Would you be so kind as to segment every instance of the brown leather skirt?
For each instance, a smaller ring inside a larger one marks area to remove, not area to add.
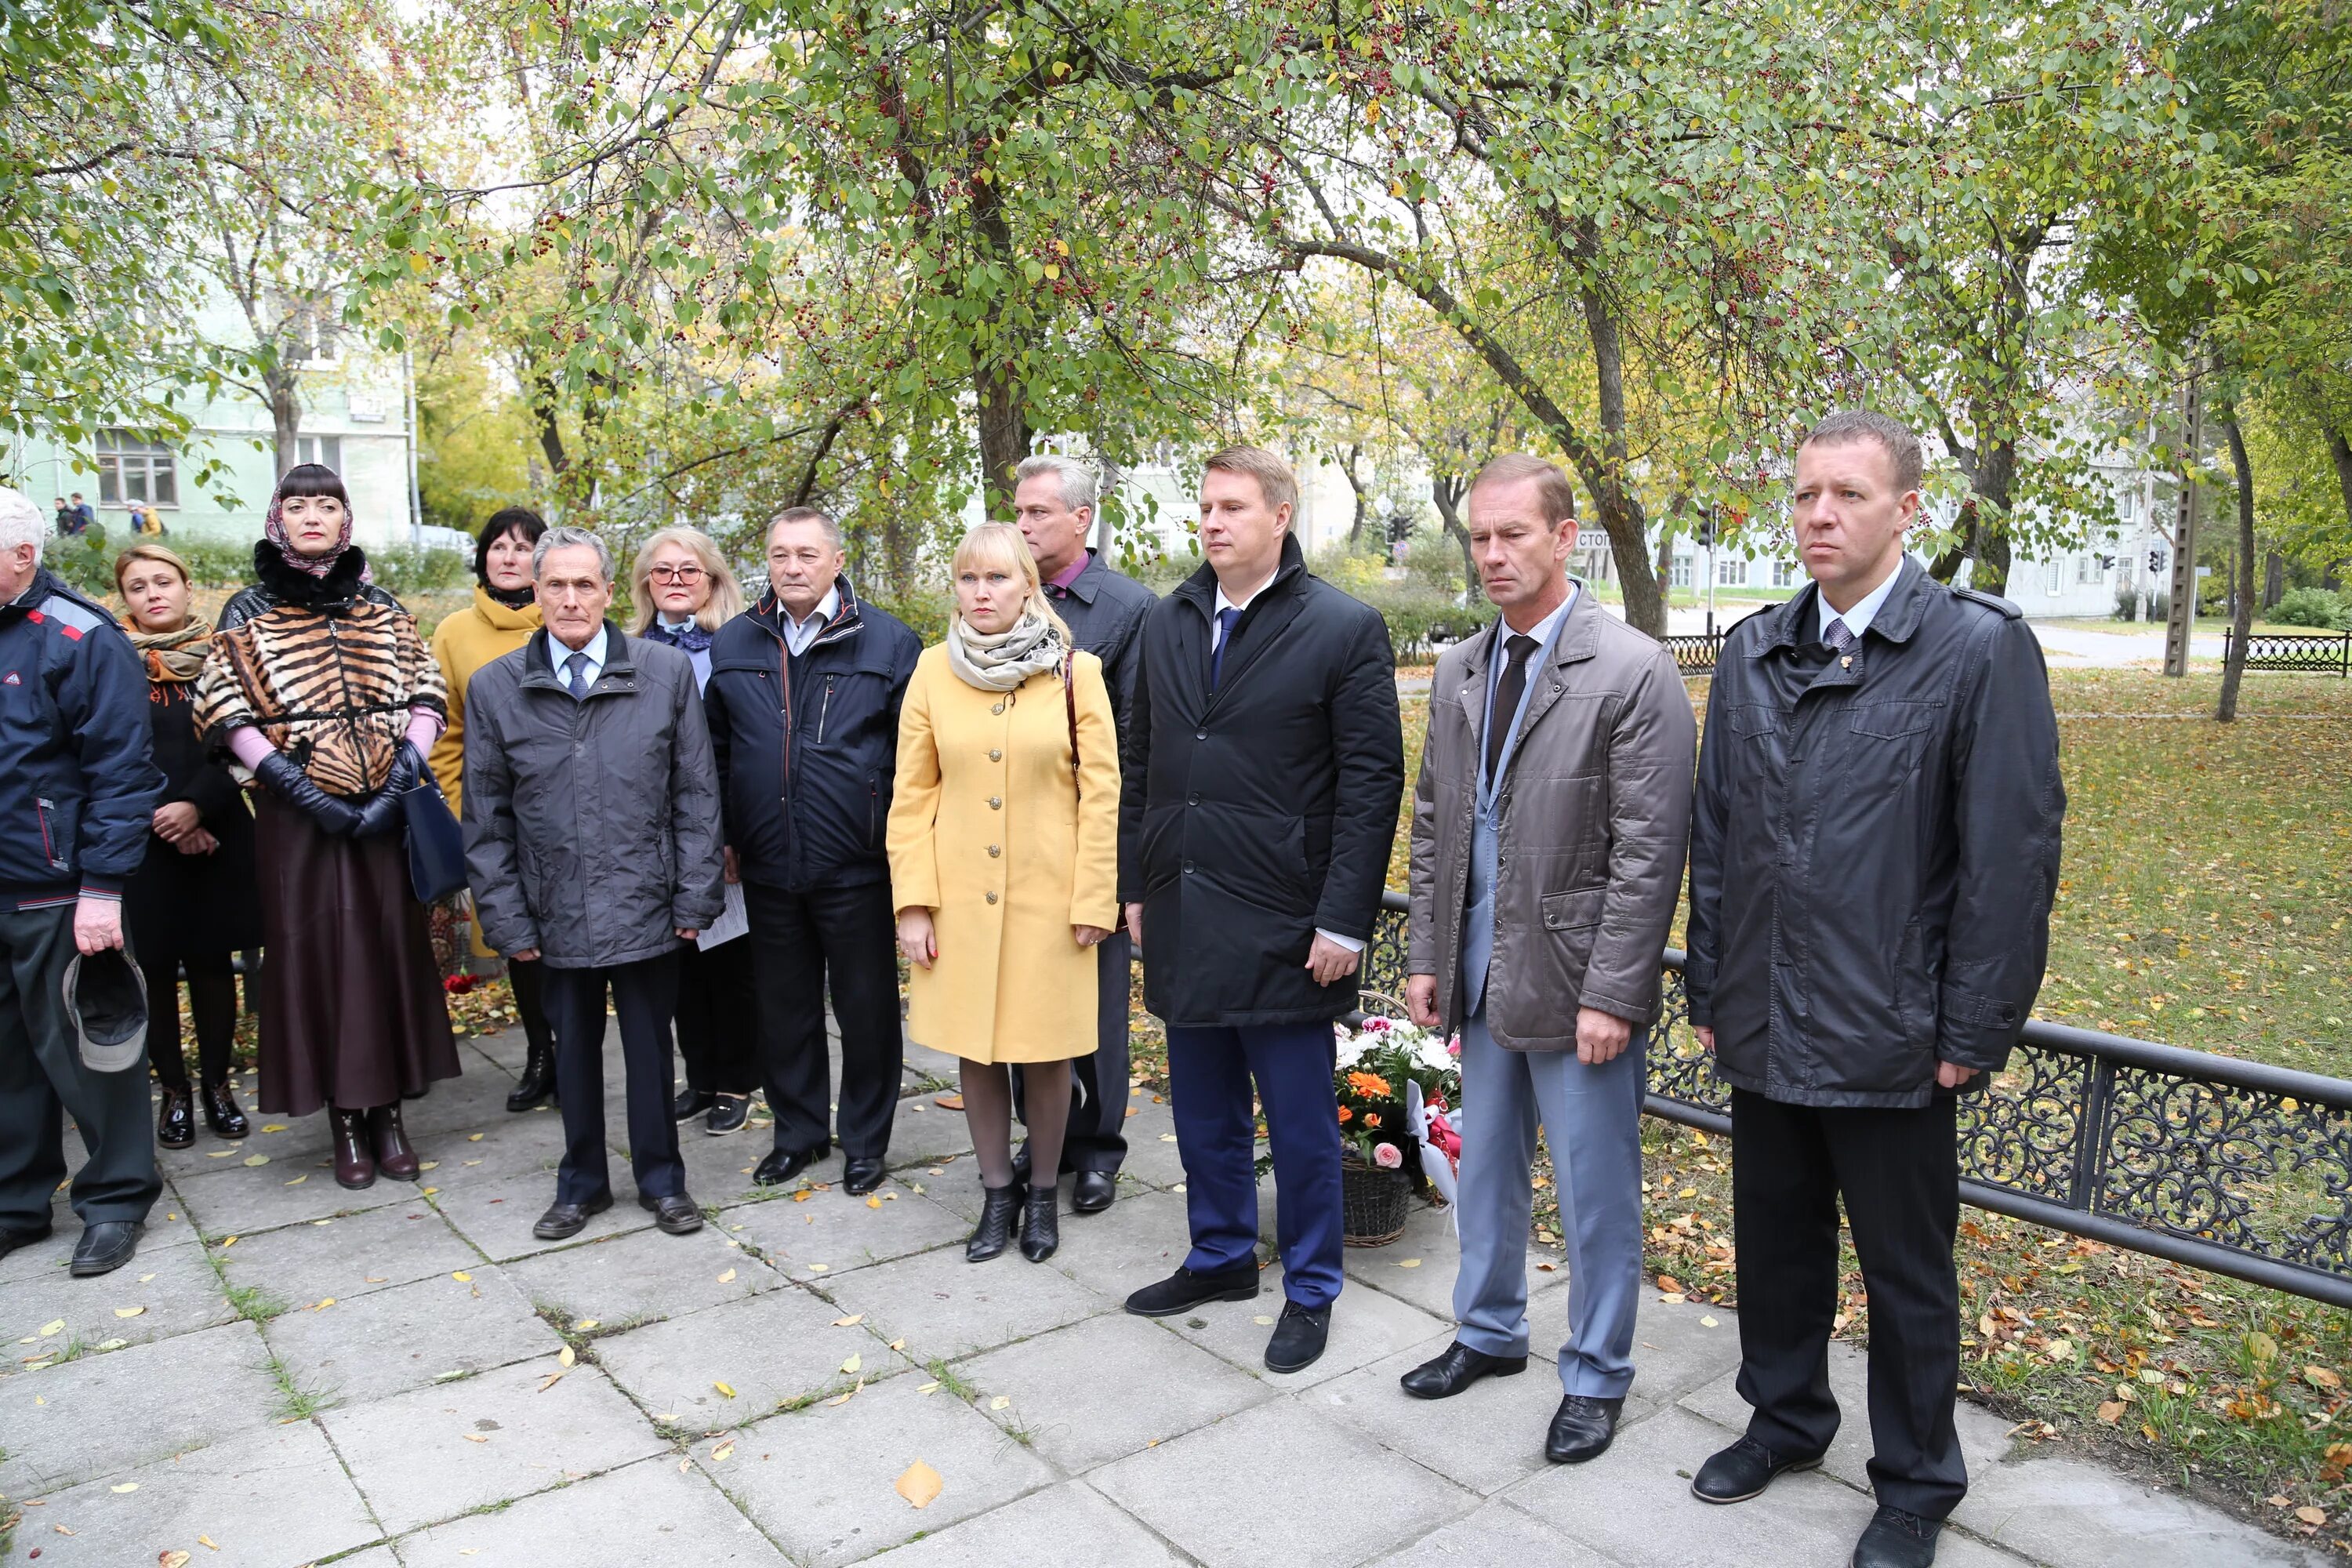
[[[457,1077],[461,1069],[423,908],[412,896],[402,836],[396,833],[357,841],[322,834],[300,811],[261,791],[256,796],[257,868],[266,949],[259,985],[258,1108],[268,1114],[307,1115],[328,1104],[356,1110],[423,1095],[434,1080]]]

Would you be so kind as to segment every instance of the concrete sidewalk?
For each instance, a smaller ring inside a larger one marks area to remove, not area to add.
[[[192,1560],[206,1568],[566,1568],[860,1563],[987,1568],[1508,1563],[1512,1568],[1842,1563],[1871,1511],[1859,1360],[1842,1351],[1833,1369],[1848,1423],[1826,1466],[1732,1510],[1698,1504],[1686,1478],[1743,1425],[1733,1313],[1653,1300],[1644,1309],[1626,1426],[1602,1459],[1573,1470],[1547,1466],[1539,1450],[1559,1389],[1543,1365],[1435,1405],[1406,1399],[1395,1378],[1448,1342],[1455,1248],[1443,1213],[1422,1211],[1398,1244],[1352,1252],[1328,1354],[1300,1375],[1268,1375],[1259,1359],[1280,1299],[1276,1263],[1258,1300],[1153,1322],[1120,1311],[1124,1292],[1172,1268],[1185,1252],[1181,1176],[1167,1109],[1139,1091],[1121,1200],[1102,1216],[1066,1216],[1057,1257],[967,1266],[960,1249],[979,1194],[961,1119],[918,1087],[941,1058],[911,1063],[885,1191],[866,1201],[829,1187],[761,1193],[748,1176],[766,1137],[685,1135],[692,1192],[717,1221],[685,1239],[652,1230],[615,1152],[616,1206],[569,1244],[536,1243],[529,1228],[551,1197],[557,1118],[501,1109],[522,1044],[516,1031],[466,1043],[467,1076],[415,1106],[407,1121],[430,1167],[422,1181],[346,1194],[332,1183],[322,1117],[165,1156],[171,1183],[134,1264],[94,1282],[65,1275],[77,1226],[59,1200],[56,1237],[0,1261],[0,1326],[15,1344],[0,1384],[0,1512],[24,1505],[9,1560],[60,1568]],[[1961,1405],[1973,1482],[1939,1563],[2139,1568],[2317,1562],[2228,1517],[2081,1460],[2010,1454],[2001,1420]],[[1538,1342],[1563,1333],[1563,1271],[1535,1273]],[[919,1461],[940,1478],[938,1498],[919,1511],[894,1487]]]

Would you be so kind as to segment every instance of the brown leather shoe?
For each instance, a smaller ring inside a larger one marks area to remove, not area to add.
[[[343,1188],[356,1190],[371,1187],[377,1178],[376,1165],[366,1137],[366,1111],[331,1107],[334,1135],[333,1143],[335,1179]]]
[[[420,1173],[420,1159],[405,1138],[399,1103],[373,1108],[366,1113],[378,1170],[383,1174],[398,1180],[415,1181]]]

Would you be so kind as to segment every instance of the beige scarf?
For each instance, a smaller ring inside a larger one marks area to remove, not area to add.
[[[1015,689],[1035,674],[1061,670],[1068,651],[1060,632],[1033,610],[1025,610],[1021,619],[1003,633],[982,634],[971,629],[960,614],[950,616],[946,641],[950,666],[961,679],[978,689],[1001,692]]]
[[[134,622],[126,621],[125,627],[134,647],[140,653],[152,682],[191,682],[203,670],[214,629],[203,617],[192,616],[180,629],[170,632],[148,632],[139,629]]]

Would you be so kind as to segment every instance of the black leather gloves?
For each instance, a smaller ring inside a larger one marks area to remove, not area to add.
[[[321,790],[285,752],[274,751],[263,758],[255,771],[257,777],[280,799],[304,812],[323,831],[333,837],[350,837],[359,822],[359,813],[352,803]]]
[[[400,798],[416,786],[424,772],[424,759],[413,743],[404,740],[398,747],[392,770],[384,786],[361,803],[352,837],[368,837],[400,830],[405,824]]]

